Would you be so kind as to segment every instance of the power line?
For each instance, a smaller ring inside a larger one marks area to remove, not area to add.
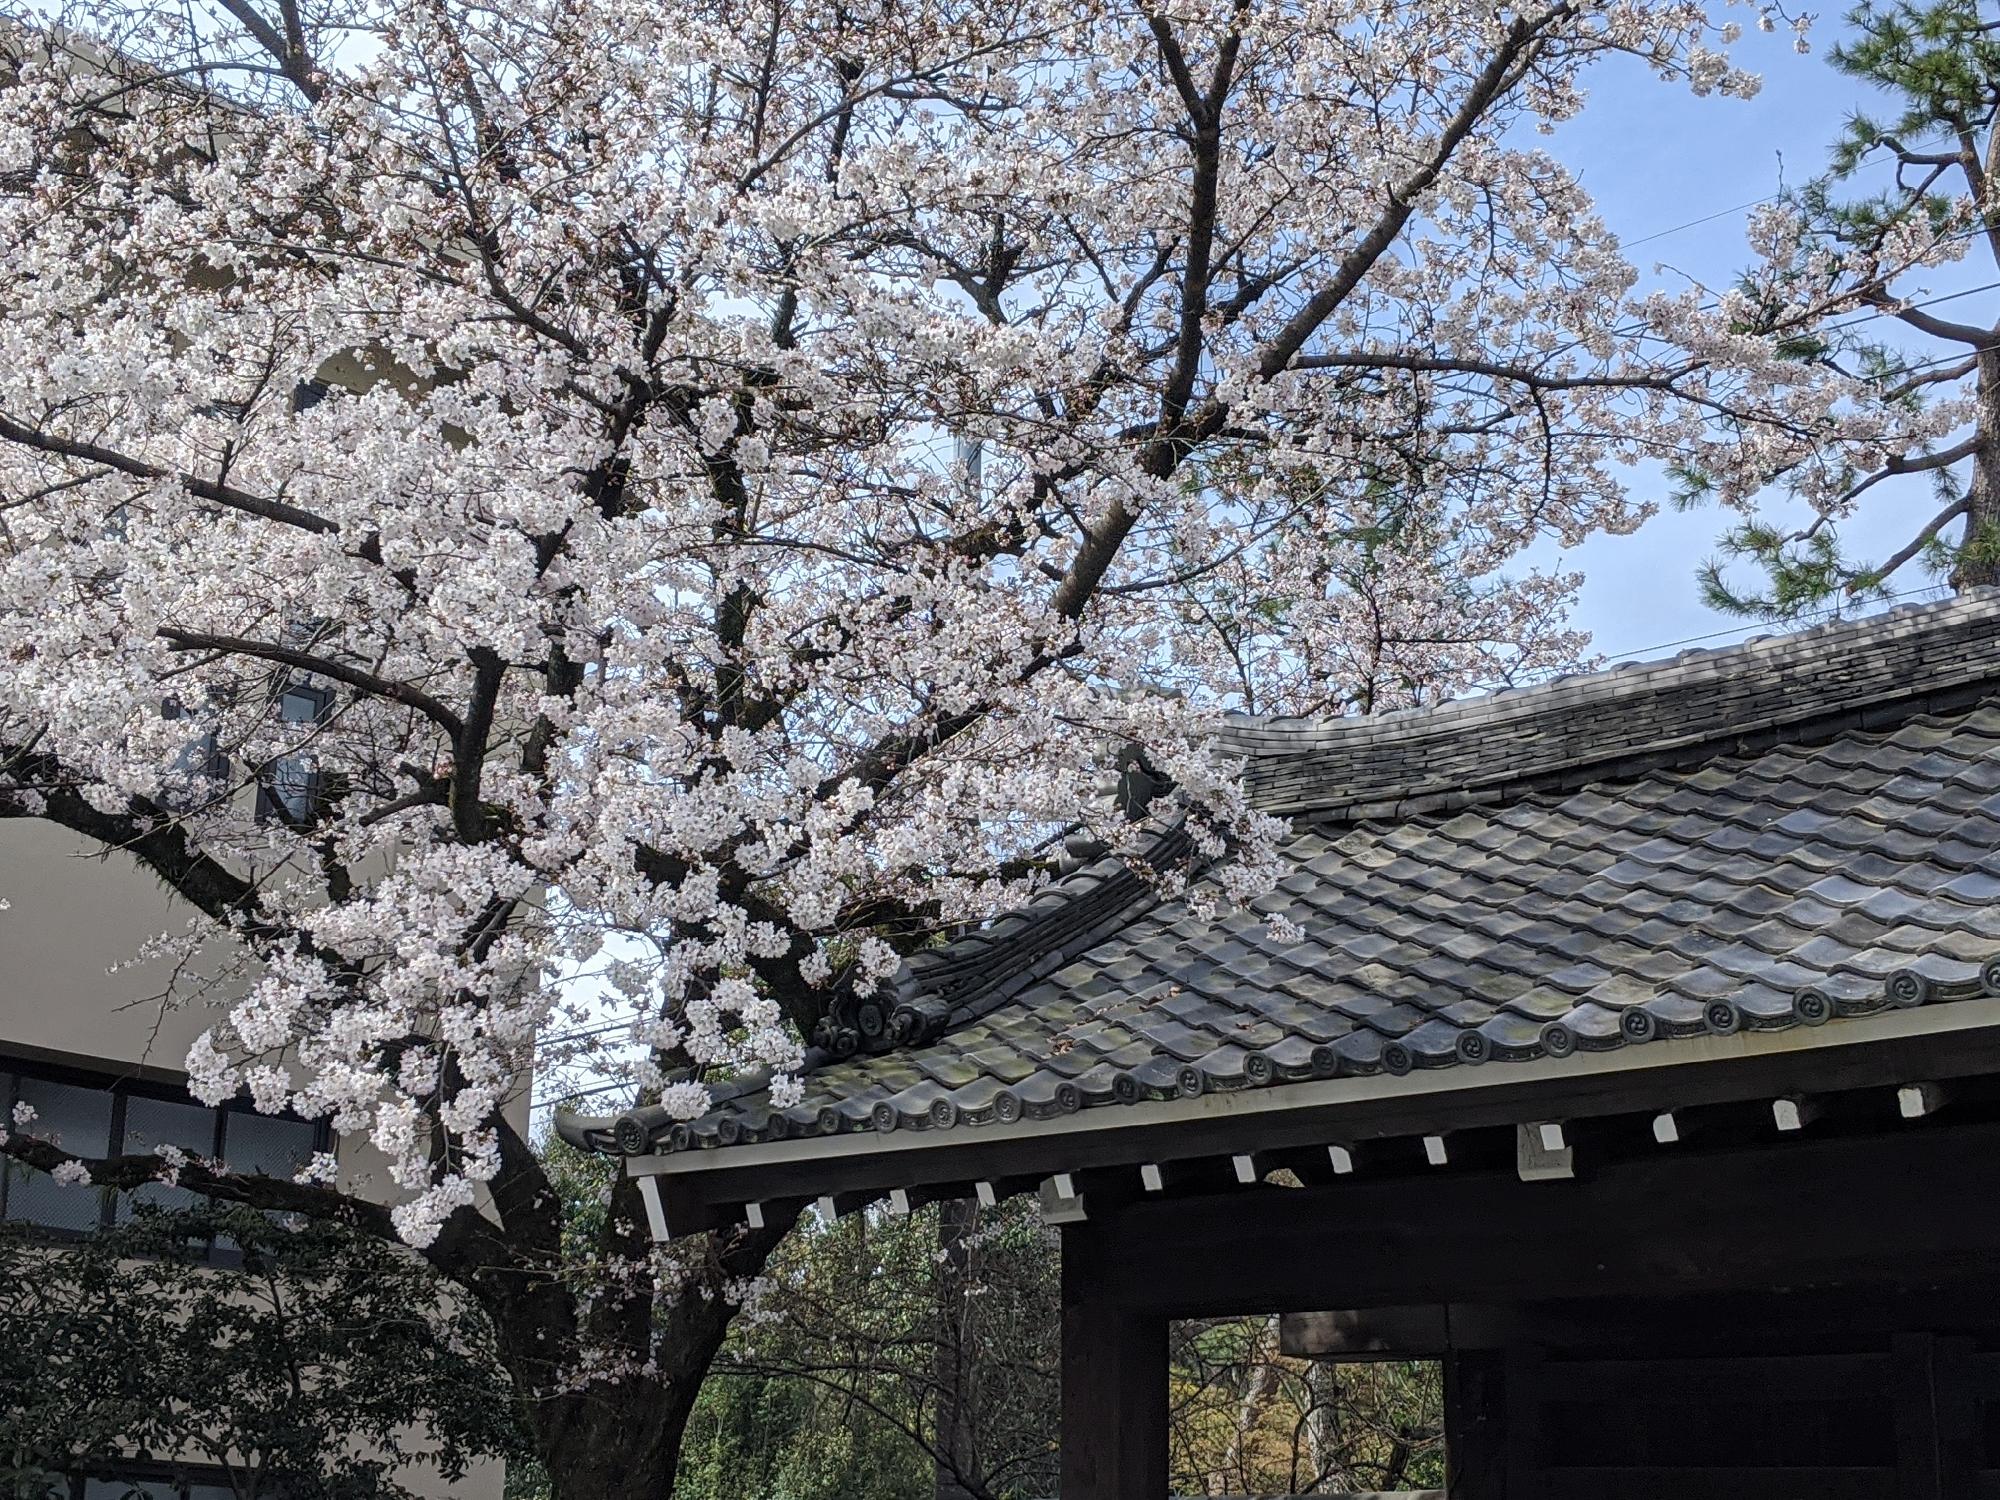
[[[1879,318],[1896,317],[1899,311],[1917,310],[1938,305],[1964,297],[2000,289],[2000,279],[1985,284],[1948,293],[1909,304],[1899,309],[1880,309],[1843,322],[1827,325],[1826,331],[1835,331],[1859,325]]]
[[[1699,218],[1631,240],[1621,242],[1621,248],[1627,249],[1665,237],[1750,209],[1775,201],[1779,194],[1772,195],[1711,213]]]
[[[1772,629],[1771,622],[1751,622],[1745,624],[1650,645],[1604,653],[1615,660],[1645,660],[1656,653],[1750,631]],[[1939,585],[1924,585],[1877,596],[1885,602],[1909,598],[1917,595],[1935,592]],[[1838,617],[1841,612],[1839,606],[1830,606],[1823,609],[1805,612],[1799,619],[1815,624]]]

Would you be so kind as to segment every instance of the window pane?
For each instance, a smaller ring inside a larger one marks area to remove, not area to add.
[[[23,1076],[19,1084],[18,1098],[36,1109],[37,1116],[28,1129],[38,1136],[55,1139],[64,1149],[85,1156],[108,1155],[112,1099],[110,1092]],[[6,1217],[69,1230],[92,1230],[100,1223],[101,1196],[90,1187],[57,1185],[48,1175],[15,1164],[11,1165]]]
[[[206,732],[189,740],[178,753],[163,782],[159,800],[174,810],[187,811],[200,806],[218,795],[221,789],[214,784],[227,774],[227,758],[221,755],[214,732]]]
[[[329,695],[323,690],[306,686],[295,686],[285,690],[280,696],[278,706],[281,721],[289,723],[314,723],[321,719],[329,702]]]
[[[294,822],[304,822],[310,817],[313,806],[315,774],[310,758],[303,756],[287,756],[276,761],[271,767],[268,784],[270,795],[282,816]]]
[[[83,1494],[85,1500],[176,1500],[179,1489],[169,1481],[92,1478],[85,1481]]]
[[[126,1102],[123,1153],[145,1154],[162,1145],[174,1145],[203,1158],[214,1154],[216,1111],[191,1102],[129,1096]],[[151,1203],[167,1210],[193,1207],[197,1198],[186,1189],[149,1182],[120,1197],[115,1214],[120,1223],[130,1218],[132,1203]]]
[[[314,1124],[294,1119],[233,1110],[226,1113],[222,1158],[233,1172],[261,1174],[289,1179],[312,1158],[317,1133]]]
[[[315,757],[304,751],[275,758],[262,777],[257,814],[260,819],[274,818],[300,824],[311,818],[319,786]],[[277,718],[285,724],[308,725],[324,722],[332,705],[333,694],[325,688],[298,682],[280,692],[276,701]],[[300,628],[302,636],[310,636],[310,626]]]

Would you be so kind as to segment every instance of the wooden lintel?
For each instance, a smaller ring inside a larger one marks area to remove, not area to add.
[[[1299,1150],[1326,1154],[1336,1174],[1360,1161],[1357,1145],[1560,1119],[1574,1140],[1582,1123],[1608,1116],[1630,1117],[1687,1136],[1688,1112],[1726,1104],[1768,1105],[1776,1097],[1899,1088],[1912,1078],[1941,1083],[2000,1073],[2000,1025],[1966,1025],[1920,1034],[1876,1037],[1871,1016],[1814,1031],[1854,1037],[1854,1044],[1801,1046],[1738,1057],[1691,1056],[1686,1064],[1541,1076],[1511,1062],[1448,1070],[1420,1090],[1316,1103],[1309,1084],[1269,1089],[1273,1104],[1301,1089],[1297,1104],[1266,1110],[1205,1108],[1203,1099],[1160,1107],[1156,1118],[1145,1104],[1086,1110],[1053,1128],[996,1129],[962,1126],[949,1131],[899,1132],[876,1139],[847,1135],[822,1143],[806,1140],[634,1159],[628,1170],[676,1182],[672,1196],[733,1221],[743,1202],[806,1199],[830,1189],[880,1198],[893,1187],[934,1186],[964,1195],[979,1181],[1033,1184],[1056,1171],[1117,1169],[1137,1179],[1140,1164],[1218,1158],[1225,1169],[1232,1155]],[[1677,1043],[1636,1050],[1666,1058]],[[1962,1009],[1956,1005],[1923,1008],[1948,1018]],[[1899,1012],[1889,1020],[1907,1026],[1920,1012]],[[1962,1002],[1967,1017],[1979,1002]]]
[[[1279,1323],[1280,1352],[1287,1356],[1354,1361],[1439,1358],[1453,1346],[1450,1311],[1443,1303],[1423,1305],[1282,1314]]]
[[[1812,1286],[1879,1277],[1919,1263],[1936,1278],[1985,1274],[2000,1254],[2000,1123],[1940,1126],[1859,1137],[1805,1134],[1790,1144],[1661,1152],[1601,1163],[1557,1193],[1498,1173],[1475,1171],[1350,1180],[1274,1193],[1137,1199],[1106,1213],[1099,1226],[1124,1268],[1113,1293],[1175,1317],[1421,1303],[1446,1291],[1455,1301],[1484,1302]]]

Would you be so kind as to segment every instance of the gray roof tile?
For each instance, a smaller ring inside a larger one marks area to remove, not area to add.
[[[1204,923],[1183,903],[1157,904],[1111,860],[966,943],[925,954],[898,980],[893,1004],[914,1018],[916,1044],[818,1066],[792,1133],[832,1120],[851,1128],[952,1129],[1193,1092],[1271,1086],[1313,1076],[1467,1065],[1732,1030],[1777,1028],[1999,989],[2000,985],[2000,620],[1991,597],[1786,638],[1385,720],[1244,725],[1251,789],[1266,807],[1305,815],[1285,849],[1291,867],[1256,907]],[[769,1109],[753,1094],[671,1136],[713,1145],[723,1114],[746,1141],[768,1129]],[[1483,803],[1359,822],[1425,788],[1477,791]],[[1273,915],[1303,930],[1302,942],[1272,937]],[[608,1122],[580,1122],[585,1137],[603,1145]],[[657,1142],[669,1143],[667,1124],[640,1110]]]

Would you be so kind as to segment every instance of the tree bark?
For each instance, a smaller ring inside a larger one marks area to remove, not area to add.
[[[1976,355],[1975,417],[1977,445],[1972,456],[1973,470],[1967,495],[1968,507],[1961,555],[1950,580],[1959,591],[2000,582],[2000,348],[1985,347]]]
[[[729,1283],[757,1277],[794,1220],[782,1215],[758,1231],[739,1226],[712,1235],[709,1255],[670,1302],[656,1311],[650,1291],[641,1285],[625,1308],[586,1307],[557,1279],[518,1267],[476,1275],[472,1283],[500,1333],[501,1354],[550,1485],[550,1500],[666,1500],[672,1494],[680,1453],[697,1396],[738,1308],[725,1293]],[[587,1353],[623,1363],[607,1377],[579,1379]]]

